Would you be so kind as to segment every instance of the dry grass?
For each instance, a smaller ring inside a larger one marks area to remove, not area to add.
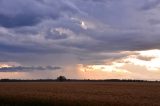
[[[160,83],[149,83],[145,82],[141,83],[117,82],[42,82],[44,83],[36,82],[29,82],[21,83],[23,82],[15,83],[11,82],[6,83],[6,82],[2,83],[1,81],[0,86],[0,106],[58,106],[91,106],[139,106],[160,106]]]

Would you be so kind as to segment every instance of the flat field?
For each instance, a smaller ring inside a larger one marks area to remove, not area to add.
[[[160,106],[160,83],[150,82],[0,82],[0,106]]]

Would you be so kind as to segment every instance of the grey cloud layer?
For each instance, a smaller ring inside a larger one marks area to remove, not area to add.
[[[4,67],[0,68],[0,72],[26,72],[39,71],[49,71],[47,70],[51,71],[52,69],[52,71],[61,69],[61,67],[56,67],[50,66],[44,67],[40,66],[36,67],[32,66],[33,67],[18,66],[14,66],[12,67]]]
[[[16,61],[15,57],[17,56],[17,61],[22,60],[32,54],[37,55],[39,59],[47,55],[47,58],[52,58],[54,63],[58,56],[70,54],[72,59],[76,57],[77,61],[86,63],[90,63],[94,62],[96,63],[103,62],[104,59],[117,58],[124,56],[116,52],[123,51],[145,50],[152,49],[160,49],[160,37],[159,24],[158,24],[160,17],[158,9],[159,5],[159,0],[92,0],[28,0],[24,1],[20,0],[0,0],[0,54],[2,54],[1,60]]]

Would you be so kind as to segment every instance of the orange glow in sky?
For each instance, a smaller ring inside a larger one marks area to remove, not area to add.
[[[13,67],[11,65],[5,64],[0,64],[0,68],[9,67]]]
[[[141,51],[127,52],[124,53],[130,54],[127,56],[117,60],[113,60],[110,64],[96,65],[97,64],[92,65],[88,65],[80,64],[78,65],[78,69],[85,74],[86,73],[86,76],[90,76],[92,72],[93,73],[103,73],[103,76],[106,72],[106,76],[107,78],[108,74],[113,76],[110,78],[121,78],[121,75],[131,78],[140,78],[144,76],[142,75],[145,75],[144,78],[151,78],[150,76],[153,75],[159,77],[160,77],[160,50],[149,50],[145,51]],[[87,73],[88,73],[90,74],[87,75]],[[146,74],[141,74],[144,73]]]

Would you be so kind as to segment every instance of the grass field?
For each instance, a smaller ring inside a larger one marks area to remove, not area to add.
[[[160,106],[160,83],[142,82],[89,82],[1,82],[0,85],[0,106]]]

